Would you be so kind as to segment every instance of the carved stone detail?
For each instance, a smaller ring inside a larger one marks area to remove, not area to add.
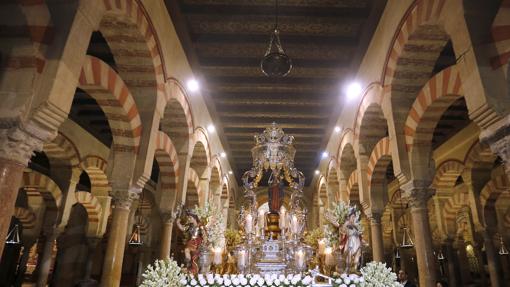
[[[17,126],[6,129],[0,129],[0,158],[11,160],[17,162],[26,166],[28,163],[34,151],[41,151],[43,147],[44,142],[50,138],[40,137],[29,132],[25,129]]]
[[[127,209],[129,210],[130,209],[133,202],[139,198],[139,194],[141,193],[141,189],[132,187],[127,190],[119,189],[115,189],[112,193],[112,198],[114,202],[115,208]]]
[[[428,200],[435,194],[435,189],[430,187],[430,182],[422,180],[414,180],[406,183],[401,186],[402,190],[404,190],[403,199],[408,200],[410,208],[426,208]]]

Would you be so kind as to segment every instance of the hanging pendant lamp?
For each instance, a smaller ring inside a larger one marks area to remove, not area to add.
[[[499,255],[508,255],[509,253],[509,252],[504,243],[503,238],[504,237],[500,236],[500,247],[499,252],[498,250]]]
[[[439,261],[443,261],[445,258],[443,253],[441,249],[440,248],[438,255],[437,254],[437,258]]]
[[[401,258],[399,248],[396,248],[395,257],[395,259],[400,259]]]
[[[140,228],[140,226],[142,222],[142,212],[141,208],[143,204],[143,190],[140,201],[140,202],[135,213],[136,222],[134,226],[133,227],[133,231],[128,242],[129,245],[134,246],[139,246],[143,245],[142,236]]]
[[[19,228],[18,224],[15,224],[13,228],[9,231],[7,236],[6,239],[6,244],[13,245],[17,245],[21,244],[20,236],[19,232]]]
[[[289,74],[292,68],[292,62],[289,56],[285,53],[280,41],[278,25],[278,0],[275,0],[275,24],[273,32],[271,34],[269,45],[263,58],[260,63],[261,69],[264,74],[269,77],[284,77]],[[277,50],[273,51],[275,46]]]
[[[143,245],[142,238],[141,239],[140,225],[136,223],[133,229],[133,232],[129,240],[128,244],[132,246],[139,246]]]
[[[414,243],[411,236],[410,231],[406,224],[406,221],[405,214],[401,216],[403,216],[403,234],[402,241],[400,247],[405,249],[409,249],[414,247]],[[402,191],[400,191],[400,198],[402,210],[405,210],[403,204],[402,195]]]

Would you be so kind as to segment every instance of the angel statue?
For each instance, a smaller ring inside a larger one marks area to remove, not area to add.
[[[183,215],[182,211],[179,217],[176,222],[177,227],[185,234],[185,240],[186,240],[184,252],[185,254],[186,265],[188,269],[192,274],[196,275],[199,271],[198,260],[200,253],[200,247],[206,235],[205,225],[201,223],[198,216],[191,210],[185,207]]]
[[[359,213],[355,207],[349,207],[345,222],[343,224],[339,229],[340,236],[339,245],[339,249],[341,254],[345,261],[345,267],[344,272],[346,273],[355,272],[358,268],[360,261],[361,257],[362,245],[362,231],[359,218]]]

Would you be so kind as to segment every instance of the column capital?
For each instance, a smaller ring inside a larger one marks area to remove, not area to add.
[[[382,214],[381,212],[370,212],[370,214],[368,216],[369,219],[371,224],[381,224]]]
[[[163,212],[161,215],[161,217],[163,224],[168,224],[173,225],[174,222],[177,216],[176,212],[173,212],[169,211],[167,212]]]
[[[56,134],[48,132],[41,129],[40,131],[34,128],[29,129],[18,126],[14,126],[9,128],[0,129],[0,158],[8,159],[26,166],[32,156],[34,151],[41,151],[45,142],[53,137]]]
[[[430,187],[430,181],[426,180],[412,180],[400,186],[403,191],[403,198],[407,199],[411,208],[422,208],[427,206],[428,201],[435,193],[435,189]]]
[[[126,209],[128,210],[130,209],[133,202],[133,201],[138,199],[141,192],[141,189],[137,188],[131,188],[127,190],[118,189],[114,189],[112,193],[112,199],[116,208]]]

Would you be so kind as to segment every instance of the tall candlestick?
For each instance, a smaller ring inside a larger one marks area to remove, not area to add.
[[[298,231],[298,221],[296,215],[293,215],[292,218],[291,227],[292,233],[296,234]]]
[[[318,251],[319,255],[320,255],[324,254],[325,250],[325,241],[324,239],[320,239],[318,242]]]
[[[302,250],[298,250],[295,254],[295,262],[296,266],[298,269],[302,269],[304,266],[304,252]]]
[[[280,229],[284,229],[286,226],[286,211],[284,207],[282,206],[281,210],[280,208],[279,224]]]
[[[213,251],[214,256],[213,257],[213,264],[216,265],[220,265],[222,263],[222,259],[223,249],[221,248],[214,248]]]
[[[239,268],[242,269],[245,267],[246,263],[246,254],[245,250],[241,250],[238,252],[238,256],[237,263]]]
[[[326,247],[324,251],[325,257],[325,264],[329,266],[335,265],[334,264],[334,260],[332,252],[332,248],[330,247]]]
[[[249,234],[253,231],[252,230],[253,219],[251,214],[247,214],[246,216],[246,220],[245,225],[246,223],[245,230],[246,228],[246,233]]]

